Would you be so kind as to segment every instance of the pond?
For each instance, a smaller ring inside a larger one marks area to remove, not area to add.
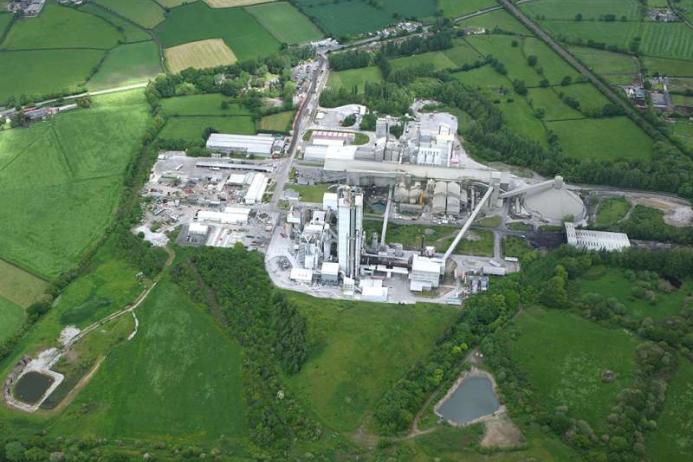
[[[464,379],[460,385],[445,400],[438,408],[437,413],[445,420],[458,424],[463,425],[484,416],[489,415],[498,410],[500,405],[492,383],[488,377],[482,376],[472,376]]]
[[[54,378],[34,371],[31,371],[22,376],[16,384],[14,388],[13,396],[18,400],[28,404],[34,404],[39,401],[54,382]]]

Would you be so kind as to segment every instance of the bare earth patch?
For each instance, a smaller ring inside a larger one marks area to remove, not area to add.
[[[523,437],[519,429],[510,419],[504,411],[503,413],[485,422],[485,431],[480,445],[485,448],[511,448],[519,446],[523,443]]]
[[[277,0],[205,0],[208,5],[213,8],[225,8],[247,6],[264,3],[273,2]]]
[[[190,67],[200,69],[209,68],[224,65],[234,64],[237,60],[233,52],[225,43],[222,39],[209,39],[184,44],[165,49],[164,51],[168,68],[174,73],[178,73],[183,70]]]
[[[664,213],[664,222],[670,225],[680,227],[684,227],[693,225],[693,210],[691,206],[679,200],[662,197],[649,197],[641,195],[632,194],[629,198],[631,203],[657,209]]]

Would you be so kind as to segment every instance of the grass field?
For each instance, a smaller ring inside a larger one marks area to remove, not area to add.
[[[4,298],[8,301],[25,308],[38,299],[45,291],[48,285],[45,281],[7,262],[0,260],[0,298]]]
[[[266,3],[272,2],[277,0],[204,0],[210,7],[219,8],[226,8],[233,7],[248,6],[257,4]]]
[[[595,224],[596,225],[601,227],[614,225],[619,221],[624,218],[631,206],[625,198],[620,197],[616,198],[606,199],[599,204],[596,217]]]
[[[209,39],[223,39],[240,61],[267,56],[279,50],[280,44],[271,34],[260,25],[254,17],[241,8],[213,9],[201,2],[197,2],[176,7],[155,30],[164,47],[168,48],[186,43]]]
[[[527,59],[522,51],[522,43],[515,47],[512,46],[512,42],[519,40],[513,36],[501,35],[480,35],[467,38],[467,42],[485,56],[493,56],[504,64],[508,72],[507,76],[511,79],[509,82],[515,79],[523,80],[527,86],[538,86],[540,81],[544,78],[538,74],[536,70],[531,67],[527,64]],[[557,81],[550,81],[551,84],[559,83],[560,79]],[[550,66],[550,63],[546,63],[545,66]]]
[[[367,2],[354,2],[347,0],[337,0],[330,2],[317,2],[313,0],[298,0],[298,4],[302,6],[306,15],[320,25],[323,30],[336,37],[351,36],[374,31],[392,23],[398,22],[403,18],[415,17],[419,18],[432,17],[436,12],[437,7],[436,0],[380,0],[378,9]]]
[[[638,74],[640,70],[639,64],[636,58],[624,54],[584,47],[574,47],[572,46],[567,49],[583,63],[596,73],[602,76],[609,82],[615,84],[630,84]]]
[[[454,78],[474,88],[487,89],[497,89],[500,87],[509,88],[511,85],[510,81],[504,76],[495,71],[492,67],[488,65],[465,72],[459,72],[452,74]]]
[[[15,334],[22,325],[25,319],[25,313],[23,308],[16,304],[0,296],[0,345],[3,345],[4,342]]]
[[[4,11],[0,13],[0,36],[2,35],[10,24],[14,15]],[[0,3],[0,7],[2,7],[1,1]]]
[[[522,35],[530,35],[530,31],[524,27],[521,23],[503,9],[491,12],[464,20],[459,24],[463,27],[479,27],[492,31],[497,28],[505,32]]]
[[[393,70],[398,70],[404,68],[416,66],[424,66],[436,70],[442,70],[457,67],[456,63],[447,56],[444,52],[437,51],[410,56],[397,58],[391,61]]]
[[[203,140],[203,135],[206,128],[213,128],[219,132],[224,133],[247,134],[255,134],[255,126],[252,117],[248,116],[212,117],[173,117],[169,118],[159,136],[162,139],[170,139],[183,140],[189,142],[198,142],[202,144]]]
[[[525,99],[511,93],[508,97],[502,99],[499,105],[506,123],[509,128],[518,134],[536,142],[544,146],[548,145],[546,131],[541,121],[534,116],[534,111]]]
[[[680,364],[676,373],[670,382],[665,403],[657,421],[657,429],[647,434],[647,452],[651,460],[659,460],[671,462],[686,462],[690,460],[690,456],[693,451],[693,413],[691,413],[691,403],[693,403],[693,364],[681,356],[679,360]]]
[[[334,89],[344,88],[350,90],[357,86],[361,93],[364,89],[365,83],[381,83],[383,80],[379,67],[374,66],[364,68],[344,70],[345,71],[330,72],[328,83],[328,87]]]
[[[164,20],[164,11],[154,0],[93,0],[98,4],[124,17],[145,28],[151,29]]]
[[[502,243],[503,248],[502,252],[504,257],[522,257],[526,253],[533,249],[528,245],[527,241],[521,238],[514,236],[507,236],[503,238]]]
[[[249,116],[250,112],[239,104],[233,103],[231,99],[220,94],[202,94],[195,95],[167,98],[161,100],[162,111],[165,116],[223,116],[238,115]],[[228,109],[222,109],[221,105],[225,100],[229,105]]]
[[[103,57],[104,52],[99,50],[38,50],[36,51],[0,51],[0,101],[4,101],[11,97],[18,97],[22,95],[33,96],[43,96],[70,91],[75,92],[85,81]]]
[[[491,7],[497,6],[497,3],[493,0],[468,0],[464,1],[456,0],[438,0],[438,6],[440,10],[442,10],[444,16],[448,18],[455,18],[470,13]]]
[[[241,393],[241,353],[239,345],[226,336],[203,308],[193,305],[182,291],[172,283],[163,280],[137,312],[140,322],[139,332],[133,340],[115,349],[108,357],[90,384],[83,390],[74,403],[58,420],[53,428],[60,434],[121,438],[164,439],[174,437],[187,441],[211,440],[223,435],[234,438],[245,434],[245,405]]]
[[[559,96],[562,94],[569,96],[577,100],[580,104],[580,110],[584,112],[595,111],[601,111],[605,104],[609,103],[609,100],[604,96],[590,83],[580,83],[566,86],[554,87],[553,89]]]
[[[693,149],[693,122],[686,120],[679,120],[672,125],[670,129],[674,137],[678,139],[686,145],[687,145],[689,149]]]
[[[643,57],[643,65],[647,70],[648,74],[652,75],[656,72],[662,75],[678,77],[693,77],[693,60],[669,59],[649,57]]]
[[[120,195],[123,174],[128,163],[139,146],[149,118],[147,106],[141,91],[95,97],[92,108],[62,114],[49,121],[36,124],[29,128],[10,130],[0,133],[0,191],[5,205],[0,210],[0,257],[42,276],[52,278],[77,263],[83,251],[98,239],[111,219],[112,211]]]
[[[208,39],[188,43],[164,49],[167,66],[172,73],[178,73],[185,69],[190,68],[202,69],[233,64],[238,60],[233,52],[222,39]]]
[[[572,21],[557,21],[548,20],[544,21],[539,21],[539,25],[560,40],[568,40],[571,42],[582,41],[584,44],[590,40],[608,45],[614,45],[621,49],[628,49],[630,42],[640,34],[640,23],[636,22],[622,22],[584,21],[580,22]]]
[[[553,120],[578,119],[583,117],[581,112],[572,108],[565,104],[551,88],[534,88],[529,90],[528,97],[531,102],[534,109],[544,111],[544,119],[548,121]]]
[[[537,399],[546,409],[553,409],[558,406],[567,405],[571,415],[585,420],[597,430],[604,428],[605,420],[620,390],[629,385],[634,375],[636,340],[621,330],[608,329],[572,314],[561,311],[530,308],[519,317],[512,328],[518,335],[510,344],[512,358],[520,368],[532,388]],[[602,383],[600,374],[607,369],[616,372],[616,379],[610,383]]]
[[[78,10],[48,3],[38,17],[19,20],[13,25],[5,40],[2,44],[2,48],[13,49],[71,48],[82,48],[86,47],[108,49],[116,45],[120,37],[118,30],[103,19]]]
[[[547,122],[547,126],[557,134],[561,146],[566,155],[578,158],[588,157],[595,159],[649,159],[651,155],[653,142],[651,138],[646,134],[629,119],[624,116],[601,119],[588,119],[576,121]]]
[[[576,287],[580,294],[594,293],[602,295],[606,298],[613,297],[625,305],[629,315],[637,319],[648,317],[659,319],[676,315],[681,311],[685,298],[689,296],[693,287],[693,283],[690,279],[684,282],[681,288],[670,293],[656,290],[656,303],[651,303],[632,295],[633,281],[628,280],[621,269],[601,267],[593,267],[593,268],[577,280]]]
[[[261,130],[280,133],[288,133],[291,129],[295,114],[295,111],[285,111],[279,113],[268,115],[261,118],[258,124],[258,129]]]
[[[376,304],[312,298],[292,291],[288,295],[308,321],[310,350],[308,359],[300,373],[287,379],[289,385],[299,396],[329,426],[339,430],[350,431],[357,428],[365,414],[375,403],[385,391],[431,348],[434,342],[457,315],[457,311],[446,306],[417,304],[405,305]]]
[[[148,81],[162,72],[158,46],[152,41],[136,43],[123,44],[111,50],[97,72],[87,83],[87,87],[91,90],[95,90],[114,87]]]
[[[652,56],[669,57],[689,60],[693,59],[693,31],[685,23],[669,23],[647,22],[642,24],[640,35],[642,39],[642,43],[640,49],[643,54]]]
[[[276,3],[270,3],[249,7],[246,10],[255,17],[262,26],[266,29],[278,40],[283,43],[292,44],[296,44],[319,40],[323,37],[322,32],[305,16],[292,5],[286,2],[278,2]]]
[[[301,185],[293,184],[288,187],[300,194],[300,199],[302,202],[317,203],[322,203],[324,193],[327,192],[330,185],[326,184],[306,185]]]
[[[540,14],[547,20],[559,20],[574,21],[576,14],[581,14],[584,21],[593,20],[597,20],[601,17],[608,14],[614,14],[618,20],[624,16],[629,20],[639,20],[638,4],[637,0],[623,0],[615,1],[593,0],[536,0],[522,5],[521,8],[527,15],[533,18]]]
[[[151,39],[151,36],[142,28],[102,7],[99,6],[92,2],[88,2],[80,7],[80,11],[82,11],[102,18],[106,21],[111,24],[122,34],[124,42],[128,43],[142,41]]]
[[[579,77],[579,73],[539,39],[526,37],[522,41],[522,50],[526,58],[533,55],[537,57],[537,62],[536,67],[542,70],[545,78],[552,84],[560,83],[565,76],[569,77],[574,80]]]
[[[493,233],[490,231],[474,229],[467,232],[467,233],[455,249],[455,254],[482,256],[492,257],[494,252],[494,240]],[[448,245],[445,245],[440,248],[440,251],[447,250]],[[450,244],[453,243],[451,239]]]

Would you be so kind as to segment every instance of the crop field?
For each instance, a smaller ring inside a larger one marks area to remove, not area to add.
[[[0,345],[1,345],[18,331],[24,322],[25,318],[25,313],[23,308],[16,304],[0,296]]]
[[[288,133],[291,129],[295,114],[295,111],[285,111],[265,116],[261,118],[258,124],[258,130],[281,133]]]
[[[580,109],[583,111],[593,111],[600,110],[610,101],[602,94],[590,83],[580,83],[566,86],[554,87],[553,89],[558,95],[563,94],[571,97],[577,100],[580,104]]]
[[[220,94],[202,94],[195,95],[167,98],[161,100],[162,111],[164,115],[171,116],[223,116],[240,115],[249,116],[250,112],[246,109],[232,100]],[[229,105],[227,109],[220,107],[225,100]]]
[[[357,35],[377,30],[392,23],[398,22],[397,18],[407,18],[412,17],[421,18],[432,17],[436,13],[437,7],[436,0],[383,0],[379,2],[380,8],[377,8],[366,2],[353,2],[349,0],[336,0],[332,2],[319,3],[314,0],[297,0],[304,13],[318,24],[331,35],[338,37]]]
[[[114,438],[153,438],[182,437],[186,440],[202,441],[215,439],[222,435],[234,438],[245,434],[245,404],[241,394],[241,350],[238,344],[225,335],[203,308],[194,305],[176,285],[164,280],[136,312],[140,322],[139,332],[132,341],[118,347],[110,354],[90,383],[78,396],[75,402],[57,421],[53,428],[60,429],[60,434]]]
[[[542,405],[548,410],[566,404],[572,415],[585,420],[598,431],[603,425],[618,393],[632,381],[635,367],[635,349],[638,341],[622,330],[609,329],[569,313],[557,310],[546,310],[534,307],[527,310],[517,319],[511,329],[518,334],[510,344],[511,356],[523,373]],[[602,383],[600,374],[607,369],[614,371],[617,379],[610,383]]]
[[[242,61],[270,55],[279,49],[280,43],[266,30],[261,26],[253,16],[241,8],[213,9],[201,2],[186,4],[171,10],[165,21],[158,25],[155,31],[165,48],[206,39],[223,39],[238,59]]]
[[[304,403],[312,407],[315,413],[330,426],[338,430],[349,431],[357,429],[366,413],[389,388],[418,360],[422,358],[457,315],[456,310],[440,305],[397,305],[318,299],[290,291],[287,296],[307,319],[308,326],[309,356],[300,373],[287,379],[290,388],[295,391]]]
[[[154,0],[95,0],[96,3],[124,17],[145,28],[151,29],[164,20],[164,11]]]
[[[271,33],[278,40],[283,43],[296,44],[319,40],[323,37],[322,32],[305,16],[292,5],[286,2],[280,2],[276,3],[269,3],[250,7],[245,9],[256,18],[261,25]]]
[[[584,295],[590,293],[600,294],[606,298],[613,297],[625,305],[628,314],[637,319],[643,319],[647,317],[658,319],[677,315],[684,306],[684,300],[689,297],[693,288],[693,281],[689,280],[685,281],[680,288],[671,292],[656,290],[656,298],[654,303],[636,297],[632,294],[634,282],[626,278],[623,270],[614,268],[594,267],[577,280],[576,287],[580,294]]]
[[[459,24],[463,27],[479,27],[492,31],[496,28],[508,33],[523,35],[531,35],[530,31],[527,29],[518,21],[514,17],[504,10],[499,10],[487,13],[464,20]]]
[[[88,2],[80,7],[79,11],[85,12],[102,18],[113,26],[122,34],[124,42],[128,43],[142,41],[151,39],[151,36],[142,28],[118,16],[110,11],[91,2]]]
[[[584,118],[583,114],[579,111],[572,108],[565,104],[551,88],[534,88],[529,90],[528,97],[531,102],[531,106],[536,110],[540,110],[544,111],[544,120],[548,121],[555,120],[577,119]]]
[[[575,121],[553,122],[547,122],[547,127],[555,132],[566,155],[578,158],[589,157],[597,160],[604,159],[649,159],[652,153],[653,140],[628,118],[624,116],[600,119],[587,119]]]
[[[686,462],[690,460],[690,456],[693,451],[693,415],[690,407],[693,402],[693,364],[683,357],[679,357],[679,368],[669,384],[665,403],[657,421],[657,429],[647,434],[647,452],[651,460],[659,460],[671,462]]]
[[[567,49],[585,65],[598,74],[602,76],[609,82],[613,84],[630,84],[638,74],[640,70],[639,64],[636,58],[624,54],[584,47],[574,47],[572,46]]]
[[[656,72],[662,75],[677,77],[693,77],[693,60],[670,59],[649,57],[643,57],[643,65],[647,70],[648,74],[653,74]]]
[[[48,285],[45,281],[7,262],[0,260],[0,298],[6,299],[7,301],[25,308],[37,300],[45,291]]]
[[[200,69],[211,68],[224,65],[234,64],[237,60],[233,52],[222,39],[207,39],[175,46],[164,49],[167,66],[172,73],[178,73],[188,68],[195,68]]]
[[[116,45],[120,37],[118,30],[103,19],[78,10],[49,3],[38,17],[19,20],[13,25],[2,46],[8,49],[74,48],[97,48],[108,49]]]
[[[183,140],[187,142],[196,142],[203,143],[203,136],[205,129],[212,128],[221,133],[250,134],[256,134],[254,120],[249,116],[209,117],[204,116],[202,117],[173,117],[169,118],[159,136],[162,139]]]
[[[619,221],[624,218],[631,207],[630,203],[625,198],[619,197],[617,198],[605,199],[599,203],[596,216],[595,225],[602,227],[610,226],[615,224]]]
[[[494,0],[468,0],[464,1],[456,0],[438,0],[438,5],[444,16],[448,18],[456,18],[461,16],[491,7],[497,6],[497,2]]]
[[[97,72],[87,83],[87,87],[91,90],[95,90],[114,87],[148,81],[162,72],[158,46],[152,41],[147,41],[130,44],[123,44],[111,50]]]
[[[50,278],[71,267],[78,261],[83,251],[98,239],[111,219],[112,211],[120,195],[123,174],[145,131],[149,115],[142,91],[95,97],[92,108],[60,114],[50,121],[34,124],[31,128],[10,130],[0,133],[0,191],[5,205],[0,210],[0,241],[1,257],[33,273]]]
[[[5,101],[11,97],[17,97],[21,95],[36,96],[42,96],[69,91],[76,91],[85,81],[103,57],[104,52],[99,50],[37,50],[35,51],[0,51],[0,101]]]
[[[642,39],[640,50],[644,54],[652,56],[669,57],[689,60],[693,59],[693,32],[685,23],[665,23],[647,22],[642,24],[640,35]]]
[[[375,66],[365,68],[353,69],[335,72],[330,72],[328,83],[328,87],[334,89],[344,88],[350,90],[356,86],[361,93],[363,91],[366,83],[381,83],[383,80],[381,72],[379,68]]]
[[[536,67],[542,69],[545,78],[552,84],[560,83],[565,76],[569,77],[574,80],[579,77],[579,73],[539,39],[526,37],[522,40],[523,52],[526,58],[533,55],[537,57],[537,62]]]
[[[581,14],[584,21],[597,21],[599,18],[608,14],[614,14],[617,20],[625,16],[627,20],[636,21],[640,19],[638,8],[639,4],[637,0],[623,0],[615,1],[593,0],[537,0],[528,3],[522,4],[521,9],[529,16],[533,18],[539,15],[543,16],[546,20],[557,20],[574,21],[576,15]]]

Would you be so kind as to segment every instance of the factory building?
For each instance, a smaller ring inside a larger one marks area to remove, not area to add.
[[[226,207],[223,212],[204,210],[197,212],[196,217],[199,222],[204,222],[235,225],[244,225],[248,223],[250,211],[250,208],[232,207]]]
[[[247,192],[244,198],[245,205],[254,205],[262,202],[269,180],[267,176],[261,173],[256,173],[253,177]]]
[[[323,205],[322,209],[326,211],[331,210],[336,211],[338,207],[338,194],[334,193],[326,192],[323,196]]]
[[[410,290],[416,292],[429,291],[439,287],[440,278],[443,271],[443,264],[442,260],[415,255],[412,257],[411,270],[409,275],[410,283]]]
[[[323,161],[327,159],[342,160],[354,160],[358,146],[347,146],[332,144],[322,144],[320,145],[316,144],[312,145],[306,146],[303,159],[307,161]]]
[[[266,134],[251,135],[225,134],[214,133],[210,135],[205,147],[212,151],[226,153],[224,154],[237,153],[265,157],[269,157],[280,152],[283,144],[282,140],[276,138],[272,135]]]
[[[338,259],[340,271],[344,273],[345,277],[354,278],[358,278],[361,258],[361,253],[363,246],[363,194],[360,189],[347,186],[343,186],[338,191]]]
[[[569,245],[575,247],[586,250],[595,251],[620,251],[630,247],[630,242],[628,237],[625,233],[620,233],[597,231],[590,230],[576,229],[574,223],[566,222],[565,226],[567,241]]]

